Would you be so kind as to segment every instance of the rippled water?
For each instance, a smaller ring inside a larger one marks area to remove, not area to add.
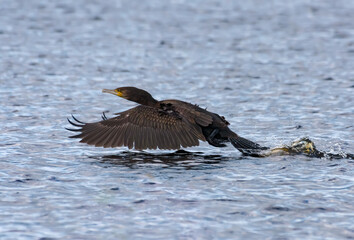
[[[66,117],[73,113],[83,121],[97,121],[102,111],[108,111],[107,116],[134,106],[134,104],[107,94],[102,94],[101,89],[130,85],[147,89],[157,99],[175,98],[199,104],[226,117],[236,132],[263,145],[276,146],[308,135],[320,150],[332,152],[354,152],[354,133],[353,129],[354,109],[354,4],[349,1],[319,1],[311,3],[307,1],[182,1],[68,1],[14,1],[0,1],[0,116],[1,124],[0,147],[0,239],[298,239],[354,239],[354,160],[311,159],[304,156],[277,156],[260,159],[243,156],[231,146],[220,149],[206,144],[175,153],[166,151],[141,152],[129,151],[123,148],[115,149],[94,148],[68,138]]]

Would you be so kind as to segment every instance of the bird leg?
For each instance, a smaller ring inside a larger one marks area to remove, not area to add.
[[[207,138],[208,143],[213,146],[218,147],[226,147],[226,145],[221,143],[223,141],[220,139],[215,138],[215,136],[219,133],[219,129],[213,129],[213,130],[209,136]]]

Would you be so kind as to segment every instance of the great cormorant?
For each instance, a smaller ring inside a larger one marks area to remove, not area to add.
[[[81,132],[77,135],[71,136],[71,138],[81,138],[81,142],[96,146],[109,147],[116,147],[125,146],[130,149],[134,148],[138,150],[149,149],[177,149],[195,146],[199,146],[199,140],[206,141],[213,146],[218,147],[226,147],[225,142],[230,142],[236,148],[242,152],[248,154],[262,150],[267,149],[251,141],[241,137],[228,128],[229,122],[225,118],[200,107],[183,101],[175,100],[165,100],[159,101],[155,99],[147,91],[133,87],[121,87],[113,90],[103,89],[101,92],[110,93],[134,102],[138,103],[139,105],[131,109],[117,114],[118,116],[108,119],[103,113],[102,121],[91,123],[84,123],[73,117],[76,122],[72,121],[68,119],[70,123],[79,128],[67,130]]]

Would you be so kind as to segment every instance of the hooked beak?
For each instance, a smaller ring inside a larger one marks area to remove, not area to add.
[[[103,89],[102,92],[104,93],[108,93],[122,97],[122,93],[114,89],[114,90],[107,89]]]

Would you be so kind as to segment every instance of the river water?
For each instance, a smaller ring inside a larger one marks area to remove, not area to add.
[[[258,158],[242,156],[234,147],[216,148],[205,143],[176,153],[169,151],[129,151],[125,148],[107,149],[88,146],[67,137],[72,134],[65,130],[69,125],[66,120],[72,113],[81,120],[89,122],[97,121],[104,110],[109,118],[114,113],[131,108],[135,104],[108,94],[102,94],[100,89],[124,86],[136,86],[147,90],[157,99],[178,99],[198,104],[224,116],[239,135],[271,147],[287,144],[298,138],[307,136],[314,141],[318,149],[333,153],[354,152],[354,14],[354,3],[349,1],[215,1],[211,0],[187,1],[181,0],[159,1],[94,1],[0,0],[0,125],[0,239],[276,239],[354,239],[354,161],[349,159],[336,160],[309,158],[305,156],[278,156]]]

